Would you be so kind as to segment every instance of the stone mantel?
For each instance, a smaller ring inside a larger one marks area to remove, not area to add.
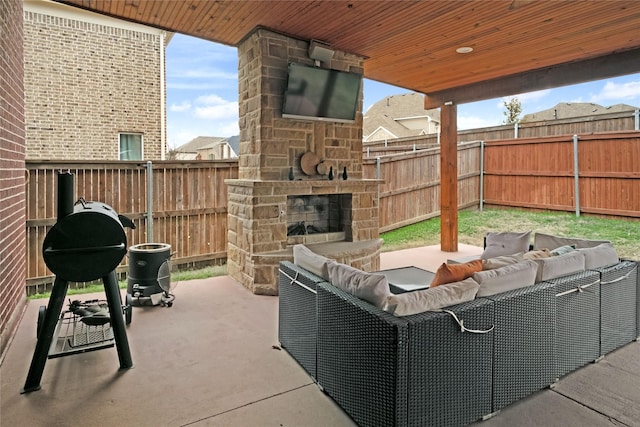
[[[328,180],[293,180],[289,181],[277,180],[258,180],[236,179],[228,179],[224,181],[228,186],[249,187],[256,189],[263,189],[268,188],[272,189],[271,195],[292,194],[313,194],[316,192],[329,192],[333,193],[348,192],[352,189],[365,187],[373,185],[378,185],[384,182],[384,180],[376,179],[354,179],[344,180],[340,179]]]

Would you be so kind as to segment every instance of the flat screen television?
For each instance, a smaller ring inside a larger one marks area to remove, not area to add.
[[[362,78],[360,74],[329,69],[318,68],[294,63],[290,63],[288,69],[288,79],[283,101],[283,117],[349,123],[354,122]]]

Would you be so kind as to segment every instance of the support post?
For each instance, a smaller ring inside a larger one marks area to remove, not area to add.
[[[441,108],[441,132],[440,155],[440,193],[441,215],[441,250],[447,252],[458,252],[458,163],[457,159],[458,155],[457,150],[457,106],[452,103],[446,103]]]
[[[147,210],[146,214],[147,222],[147,243],[151,243],[154,241],[153,236],[153,170],[151,161],[147,161],[146,165],[147,185]]]
[[[580,217],[580,196],[579,175],[578,152],[578,135],[574,133],[573,140],[574,167],[574,182],[575,204],[575,209],[576,217]]]
[[[480,190],[479,195],[480,200],[479,203],[479,209],[482,213],[483,210],[484,200],[484,158],[485,144],[484,140],[480,140],[480,177],[479,182],[480,180],[479,187]]]

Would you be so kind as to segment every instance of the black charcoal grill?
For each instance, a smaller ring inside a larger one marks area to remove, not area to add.
[[[48,268],[58,277],[64,278],[68,281],[83,282],[101,279],[117,268],[127,251],[127,238],[123,227],[135,228],[132,222],[126,217],[119,215],[108,205],[98,202],[86,201],[79,199],[75,204],[72,212],[60,218],[46,236],[43,245],[43,257]]]
[[[83,282],[102,279],[106,296],[111,326],[121,368],[129,368],[133,366],[124,323],[122,303],[115,270],[127,252],[127,238],[123,227],[136,228],[129,218],[117,214],[109,205],[98,202],[88,202],[82,199],[73,204],[74,178],[71,173],[58,173],[58,200],[57,221],[47,234],[43,243],[43,255],[46,265],[56,276],[48,306],[41,322],[38,326],[38,339],[23,393],[40,389],[40,382],[57,325],[59,321],[69,282]]]

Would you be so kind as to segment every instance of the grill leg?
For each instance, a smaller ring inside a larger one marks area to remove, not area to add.
[[[68,281],[56,277],[52,290],[50,298],[36,346],[26,381],[21,393],[26,393],[39,390],[41,387],[40,383],[48,356],[56,326],[62,310],[68,287]]]
[[[122,305],[121,298],[116,276],[115,271],[113,271],[108,275],[102,278],[108,304],[111,324],[113,332],[121,369],[127,369],[133,367],[133,363],[130,352],[130,349],[126,333],[124,318],[122,312]]]

